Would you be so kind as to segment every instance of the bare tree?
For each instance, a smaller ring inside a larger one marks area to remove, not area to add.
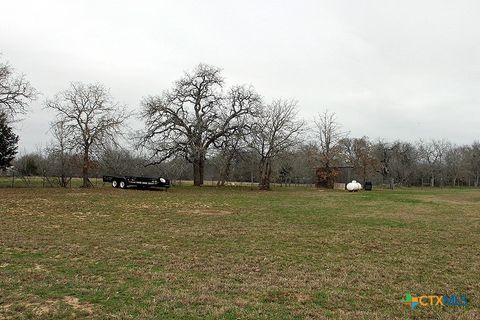
[[[469,147],[468,161],[469,159],[469,166],[473,175],[474,181],[474,186],[479,188],[480,184],[480,142],[476,141]]]
[[[65,121],[59,120],[51,124],[51,130],[54,140],[51,146],[46,150],[51,162],[49,166],[54,175],[58,177],[58,184],[62,187],[67,187],[72,175],[72,160],[73,156],[71,153],[72,146],[71,139],[73,135],[70,128],[66,125]]]
[[[20,114],[24,114],[26,111],[29,103],[37,97],[37,92],[26,79],[24,75],[15,74],[14,70],[8,63],[0,62],[0,112],[5,112],[11,119]]]
[[[183,180],[189,180],[191,175],[191,165],[183,156],[177,156],[179,157],[174,157],[166,161],[162,164],[165,168],[165,172],[170,179],[171,183],[176,183],[181,184]]]
[[[218,167],[219,173],[219,178],[217,182],[217,186],[224,186],[227,180],[229,179],[232,167],[232,162],[236,159],[241,158],[246,147],[245,134],[245,130],[242,130],[231,136],[222,138],[217,146],[218,152],[216,159],[216,163]]]
[[[320,161],[321,165],[327,168],[331,166],[333,161],[338,157],[340,150],[339,144],[340,140],[346,137],[347,133],[343,131],[340,125],[337,120],[336,114],[326,110],[322,113],[320,113],[316,119],[314,119],[319,146],[320,157]]]
[[[374,170],[377,166],[377,159],[374,157],[372,144],[368,138],[369,137],[363,137],[361,138],[355,138],[351,139],[347,138],[342,140],[345,145],[346,141],[350,140],[347,157],[349,162],[354,168],[354,172],[360,177],[364,184],[368,176],[371,176]]]
[[[391,146],[388,159],[389,174],[392,180],[390,185],[392,189],[395,181],[397,181],[404,185],[410,185],[415,179],[415,172],[418,166],[420,156],[418,151],[413,144],[407,142],[395,141]]]
[[[215,161],[219,173],[219,177],[217,182],[217,186],[224,186],[226,182],[230,177],[232,169],[232,163],[235,161],[240,161],[245,159],[248,144],[247,139],[253,125],[254,118],[260,107],[256,106],[254,110],[248,115],[242,116],[239,120],[239,124],[233,133],[227,136],[224,136],[218,139],[214,144],[217,151]]]
[[[319,162],[321,169],[321,173],[318,177],[317,186],[326,186],[328,187],[333,186],[334,179],[337,173],[332,167],[336,164],[342,164],[343,161],[339,159],[341,152],[341,140],[348,136],[346,132],[342,131],[341,126],[338,122],[335,114],[325,110],[324,112],[319,114],[316,119],[314,119],[316,135],[316,141],[318,141]]]
[[[149,164],[157,164],[176,156],[181,155],[193,165],[194,181],[195,186],[203,186],[206,155],[213,144],[223,137],[228,137],[236,133],[243,123],[242,118],[252,113],[259,105],[261,101],[259,96],[253,89],[242,86],[232,87],[225,95],[222,89],[224,84],[220,69],[209,65],[201,64],[190,74],[185,74],[183,78],[177,81],[172,89],[159,96],[150,97],[143,100],[143,118],[146,122],[147,130],[142,136],[141,146],[152,152]]]
[[[273,160],[282,152],[286,152],[297,144],[300,136],[303,132],[304,125],[304,121],[297,120],[297,102],[294,100],[282,100],[278,99],[273,101],[271,104],[265,107],[255,121],[250,138],[251,140],[250,145],[260,158],[259,165],[259,174],[260,176],[259,189],[264,190],[269,190],[270,186]]]
[[[376,165],[377,163],[376,169],[377,173],[381,174],[383,184],[391,174],[391,169],[392,155],[393,153],[392,148],[393,148],[391,143],[382,140],[378,140],[373,146],[373,150],[372,151],[374,156],[376,160]],[[391,182],[391,188],[393,185]]]
[[[468,166],[468,147],[464,146],[452,146],[446,150],[445,159],[445,165],[446,173],[451,183],[452,187],[455,187],[460,181],[461,177],[467,175],[466,171]]]
[[[297,159],[294,163],[294,170],[300,175],[299,179],[300,179],[299,183],[314,183],[315,175],[315,169],[318,164],[317,161],[317,148],[314,142],[303,143],[300,147],[300,152]]]
[[[419,151],[420,159],[424,161],[428,168],[430,175],[430,186],[433,187],[435,186],[435,180],[437,175],[441,172],[441,168],[444,161],[444,157],[449,146],[448,142],[444,140],[437,140],[433,139],[427,142],[420,140],[419,145]],[[443,181],[440,182],[443,184]]]
[[[111,147],[109,146],[102,151],[99,157],[99,161],[101,164],[103,170],[109,174],[116,175],[125,175],[127,171],[129,175],[142,175],[141,170],[139,169],[143,169],[143,165],[141,159],[137,159],[130,151],[120,147]]]
[[[71,84],[70,88],[57,94],[54,98],[46,101],[45,106],[57,112],[57,118],[53,125],[57,125],[62,122],[65,130],[69,131],[69,145],[71,149],[81,152],[83,156],[82,172],[83,182],[83,187],[90,187],[92,185],[89,179],[89,170],[91,166],[91,161],[97,151],[108,145],[117,143],[119,138],[122,134],[126,120],[129,116],[124,107],[115,102],[109,91],[102,84],[85,84],[76,82]]]

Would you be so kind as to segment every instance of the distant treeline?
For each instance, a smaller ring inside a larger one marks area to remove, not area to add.
[[[362,182],[371,181],[375,184],[384,184],[389,185],[393,182],[397,186],[479,186],[480,174],[480,143],[458,146],[443,140],[419,141],[415,143],[398,141],[392,142],[372,141],[366,137],[358,138],[345,137],[341,139],[335,149],[336,154],[332,162],[332,166],[352,166],[352,179]],[[101,153],[91,164],[91,177],[100,177],[104,174],[123,175],[167,176],[174,180],[193,180],[193,174],[190,163],[183,158],[175,158],[156,165],[145,166],[149,159],[134,155],[134,152],[123,149],[109,149]],[[299,144],[293,149],[281,153],[272,166],[272,182],[287,184],[317,184],[316,169],[322,165],[318,144],[313,141]],[[219,150],[207,157],[205,174],[206,180],[211,180],[223,186],[229,182],[259,182],[259,156],[245,148],[227,156]],[[19,156],[13,163],[19,174],[32,176],[81,177],[82,156],[78,154],[69,154],[63,162],[51,149]]]
[[[414,143],[401,141],[373,141],[366,137],[354,138],[343,130],[334,113],[327,111],[318,114],[312,122],[298,118],[298,101],[294,99],[274,99],[267,102],[252,86],[238,85],[226,87],[221,68],[202,63],[173,83],[171,88],[162,90],[162,94],[148,96],[140,101],[141,111],[137,116],[144,122],[144,129],[132,133],[128,128],[128,121],[133,115],[126,107],[117,102],[104,85],[97,83],[89,84],[73,82],[64,90],[45,100],[44,107],[55,112],[51,125],[52,140],[46,148],[30,154],[17,156],[19,137],[14,133],[12,123],[28,116],[29,103],[37,98],[38,93],[22,75],[17,75],[9,64],[0,62],[0,170],[5,174],[29,175],[54,177],[59,186],[67,186],[71,177],[82,177],[84,187],[93,186],[89,178],[104,175],[123,175],[166,176],[173,180],[193,180],[195,186],[202,186],[206,180],[216,181],[220,187],[230,181],[258,183],[258,188],[268,190],[271,183],[294,184],[312,184],[331,187],[338,178],[338,167],[351,168],[350,178],[363,182],[370,181],[376,184],[411,186],[478,186],[480,173],[480,146],[478,142],[460,146],[444,140],[420,140]]]

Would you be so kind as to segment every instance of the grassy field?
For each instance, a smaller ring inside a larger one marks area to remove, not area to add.
[[[350,193],[297,188],[284,188],[269,192],[252,191],[247,188],[179,187],[166,192],[98,188],[91,190],[42,188],[0,189],[0,319],[50,319],[77,318],[110,319],[325,319],[480,319],[480,191],[469,189],[411,189]],[[418,307],[413,311],[404,307],[402,301],[407,293],[415,295],[447,294],[466,295],[470,301],[467,307]]]

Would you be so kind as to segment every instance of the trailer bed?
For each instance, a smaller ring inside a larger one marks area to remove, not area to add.
[[[143,187],[147,188],[152,187],[162,188],[166,190],[170,187],[170,180],[162,177],[155,178],[151,177],[126,176],[115,176],[103,175],[103,182],[112,184],[112,187],[125,189],[131,186],[139,187],[139,188]]]

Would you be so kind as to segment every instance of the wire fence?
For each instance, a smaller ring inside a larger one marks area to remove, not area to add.
[[[0,176],[0,188],[62,188],[60,187],[69,188],[76,188],[81,187],[83,182],[82,178],[78,177],[68,177],[46,176],[29,176],[23,175],[16,173],[12,173]],[[89,179],[94,186],[99,187],[104,185],[103,181],[101,177],[94,177]]]
[[[0,175],[0,188],[78,188],[82,186],[84,180],[80,177],[69,177],[47,176],[32,176],[24,175],[17,173],[11,172],[7,174]],[[274,181],[270,183],[272,188],[314,188],[316,184],[302,181],[296,181],[282,182]],[[249,187],[253,189],[258,187],[258,181],[228,181],[221,187]],[[193,186],[193,180],[183,179],[171,179],[172,186]],[[102,187],[109,186],[109,183],[104,183],[102,177],[96,177],[90,177],[90,181],[94,187]],[[212,179],[204,181],[204,186],[218,186],[217,180]]]

